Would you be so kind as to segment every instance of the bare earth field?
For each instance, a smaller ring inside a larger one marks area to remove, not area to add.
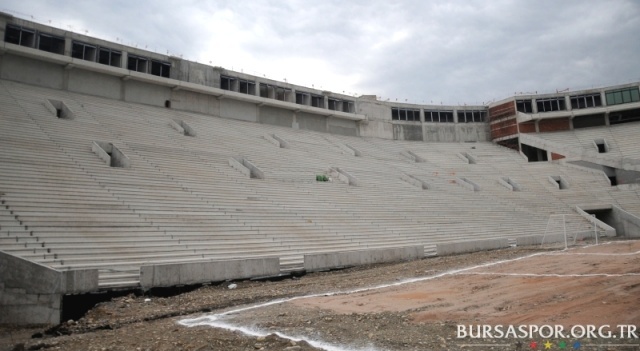
[[[41,328],[0,328],[0,350],[309,350],[533,350],[640,350],[640,338],[619,334],[618,325],[630,325],[639,327],[635,334],[640,337],[640,241],[616,241],[602,245],[573,249],[567,252],[538,250],[533,248],[516,248],[456,256],[431,258],[418,261],[353,268],[338,271],[309,274],[299,278],[272,282],[241,281],[235,289],[227,289],[228,283],[209,286],[168,298],[130,295],[99,304],[78,321],[70,321],[46,331]],[[576,325],[610,326],[612,337],[550,338],[531,337],[487,338],[457,338],[459,325],[499,325],[547,325],[562,326],[567,330]]]

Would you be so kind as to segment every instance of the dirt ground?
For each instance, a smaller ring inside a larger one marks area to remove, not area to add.
[[[42,328],[0,328],[0,350],[224,350],[237,351],[260,350],[422,350],[507,350],[564,349],[557,339],[550,349],[529,339],[457,339],[456,328],[461,324],[546,324],[571,325],[579,324],[640,325],[640,242],[614,242],[594,248],[574,250],[571,255],[545,251],[540,255],[519,260],[513,259],[539,253],[535,248],[516,248],[464,255],[432,258],[409,262],[352,268],[338,271],[314,273],[293,279],[261,282],[247,281],[235,282],[238,288],[228,289],[229,283],[207,286],[172,297],[141,296],[129,295],[98,304],[83,317],[46,330]],[[208,326],[186,327],[177,322],[230,311],[242,307],[271,301],[320,293],[330,295],[296,300],[230,314],[221,320],[229,325],[251,329],[259,336]],[[640,350],[640,339],[596,339],[584,338],[579,341],[600,350]],[[388,288],[363,291],[357,293],[331,295],[333,292],[367,288],[384,284],[396,284],[408,279],[419,279],[423,281]],[[292,341],[286,337],[303,337],[311,342],[324,342],[323,348],[313,347],[305,341]],[[473,269],[467,268],[488,263],[492,265]],[[607,255],[583,255],[589,252],[603,253]]]

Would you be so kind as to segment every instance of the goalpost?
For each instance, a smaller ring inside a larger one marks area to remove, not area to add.
[[[591,220],[587,219],[580,215],[574,214],[552,214],[549,217],[540,245],[549,248],[562,248],[567,249],[571,246],[587,245],[586,239],[594,239],[596,244],[598,244],[599,237],[605,232],[596,226],[596,218],[592,215]]]

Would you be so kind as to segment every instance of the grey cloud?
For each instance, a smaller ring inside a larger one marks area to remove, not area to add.
[[[213,48],[218,58],[232,59],[243,55],[257,58],[261,67],[244,67],[256,71],[276,66],[285,58],[322,60],[331,74],[354,77],[349,86],[333,88],[413,102],[474,103],[503,98],[520,91],[549,91],[567,88],[575,89],[640,79],[640,69],[636,62],[640,54],[640,3],[632,0],[611,2],[587,1],[456,1],[315,1],[156,1],[152,3],[117,1],[45,1],[25,0],[18,3],[4,3],[1,7],[57,22],[71,22],[90,30],[89,35],[101,35],[107,39],[123,38],[125,43],[194,58]],[[228,18],[232,21],[228,28],[213,33],[206,24]],[[223,39],[238,36],[238,44],[231,48],[220,46]],[[288,67],[277,67],[284,72]]]

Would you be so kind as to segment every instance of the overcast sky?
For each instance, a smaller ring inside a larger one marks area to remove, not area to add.
[[[517,92],[547,92],[566,89],[572,90],[640,80],[640,0],[580,1],[431,1],[421,0],[403,1],[381,0],[231,1],[161,0],[149,1],[7,0],[0,0],[0,9],[17,16],[109,40],[173,55],[200,62],[288,82],[341,93],[377,95],[385,100],[420,103],[473,104],[506,98]]]

